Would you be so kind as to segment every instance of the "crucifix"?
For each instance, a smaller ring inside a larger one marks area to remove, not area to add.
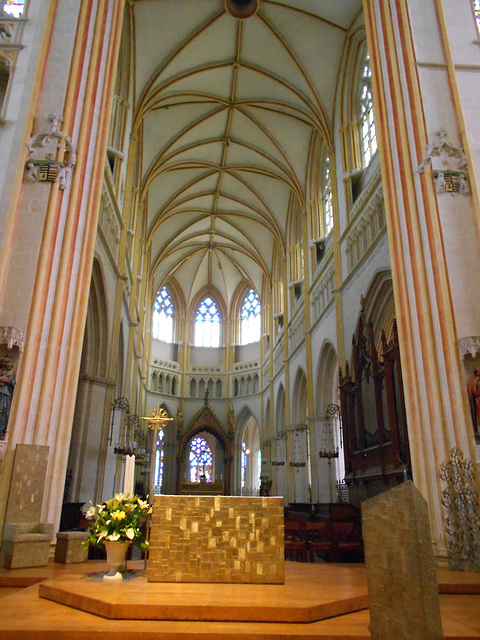
[[[153,487],[155,463],[156,433],[162,428],[165,427],[166,423],[173,420],[173,418],[169,417],[165,410],[158,405],[148,416],[140,418],[146,421],[148,428],[153,431],[153,445],[151,450],[150,471],[149,492],[150,498],[153,503]]]
[[[161,428],[165,427],[166,423],[173,420],[159,404],[155,409],[151,411],[150,415],[145,417],[141,417],[141,419],[147,422],[147,427],[153,431],[153,444],[151,448],[150,470],[149,487],[149,501],[153,506],[153,490],[155,463],[155,454],[157,437],[157,433]],[[149,516],[149,520],[147,523],[147,540],[149,539],[150,525],[150,520],[151,516]],[[145,554],[145,567],[146,569],[147,558],[147,554]]]

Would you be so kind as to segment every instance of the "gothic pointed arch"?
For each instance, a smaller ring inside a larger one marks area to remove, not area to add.
[[[298,367],[295,377],[293,388],[293,396],[294,402],[292,402],[292,413],[293,411],[292,419],[294,424],[306,423],[307,413],[307,381],[305,373],[302,367]]]
[[[178,438],[177,451],[177,483],[176,492],[181,494],[182,484],[182,476],[186,465],[189,446],[194,437],[203,432],[210,434],[220,443],[222,451],[224,470],[223,476],[224,482],[224,495],[231,495],[231,479],[233,455],[233,441],[229,434],[228,436],[220,421],[209,405],[207,399],[202,407],[191,419],[190,424],[185,434],[180,434]]]
[[[225,329],[229,319],[228,312],[225,302],[219,291],[215,288],[211,286],[204,286],[192,300],[188,308],[188,316],[190,324],[189,338],[192,344],[196,344],[196,329],[197,317],[201,306],[205,301],[208,308],[206,312],[211,314],[214,310],[218,313],[219,319],[219,346],[222,345],[225,339]],[[205,346],[201,344],[197,346]]]
[[[388,343],[393,339],[393,324],[396,316],[394,298],[392,275],[390,269],[377,271],[372,278],[364,298],[363,299],[363,309],[365,316],[372,324],[376,342],[376,347],[380,352],[381,346],[382,331]]]
[[[338,369],[339,365],[337,355],[334,347],[331,342],[325,341],[321,349],[317,367],[316,384],[316,391],[315,395],[316,403],[315,412],[320,415],[324,413],[330,403],[338,404]]]
[[[261,454],[260,445],[260,432],[258,422],[249,407],[244,406],[240,411],[237,418],[237,434],[236,442],[240,457],[239,463],[240,479],[240,491],[241,495],[258,495],[260,484]]]
[[[89,375],[106,376],[106,371],[108,344],[108,316],[107,301],[103,274],[99,261],[95,258],[93,265],[89,300],[88,304],[81,364],[81,372]]]

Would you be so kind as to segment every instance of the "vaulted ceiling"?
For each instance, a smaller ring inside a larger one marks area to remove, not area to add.
[[[145,202],[147,237],[151,258],[150,270],[156,288],[173,276],[182,289],[187,304],[205,287],[215,288],[228,306],[238,285],[247,280],[260,294],[271,275],[275,246],[285,253],[289,205],[293,194],[305,211],[307,197],[308,157],[314,131],[332,145],[334,110],[340,64],[347,33],[361,11],[361,0],[258,0],[258,10],[248,18],[236,19],[229,10],[247,11],[257,0],[226,0],[198,0],[135,0],[133,7],[135,109],[135,128],[141,135],[142,186],[140,196]]]

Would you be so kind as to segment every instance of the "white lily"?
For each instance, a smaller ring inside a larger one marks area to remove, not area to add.
[[[111,541],[116,541],[120,539],[120,534],[116,533],[109,535],[107,539]]]

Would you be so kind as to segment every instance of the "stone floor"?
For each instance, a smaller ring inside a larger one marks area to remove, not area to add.
[[[331,610],[327,619],[318,619],[322,602],[328,602],[329,607],[348,593],[354,608],[362,606],[366,587],[365,568],[361,565],[308,564],[287,562],[285,585],[191,585],[147,584],[142,561],[128,562],[128,579],[120,586],[104,585],[100,576],[107,568],[104,562],[90,561],[86,563],[65,565],[51,563],[43,569],[0,570],[0,640],[37,640],[98,640],[155,640],[165,638],[171,640],[272,640],[282,638],[309,640],[361,640],[370,638],[368,608],[347,613]],[[480,574],[457,573],[439,569],[438,576],[444,638],[451,640],[480,640]],[[117,602],[130,619],[108,619],[105,614],[116,616],[114,609],[106,608],[100,616],[80,609],[83,600],[98,600],[96,592],[103,592],[102,586],[109,587],[111,604]],[[275,606],[284,622],[274,621],[266,622],[241,619],[242,601],[247,609],[255,601],[255,619],[265,609],[265,619],[275,620]],[[139,619],[153,602],[162,614],[162,601],[165,607],[164,617],[175,617],[175,606],[181,614],[172,620]],[[302,602],[315,609],[312,622],[300,622],[287,611],[303,606]],[[62,584],[66,585],[63,605],[39,596],[40,586],[51,594]],[[199,622],[189,618],[196,608],[203,613]],[[229,608],[234,621],[219,617]],[[69,591],[77,592],[76,599],[69,601]],[[218,612],[212,617],[205,608]],[[153,594],[152,588],[161,592]]]

